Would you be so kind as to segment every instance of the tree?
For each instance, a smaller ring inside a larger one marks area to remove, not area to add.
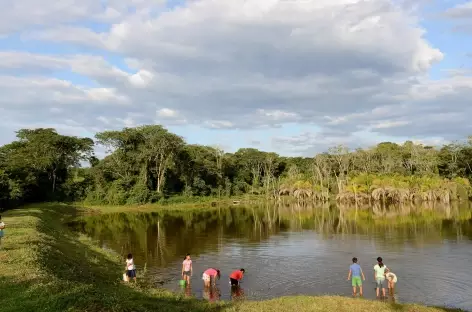
[[[333,171],[335,175],[337,183],[338,188],[338,192],[342,192],[344,186],[346,182],[346,176],[349,175],[349,171],[351,163],[351,156],[348,149],[344,146],[340,145],[329,149],[329,153],[332,155],[334,162],[335,167]]]
[[[13,142],[2,147],[0,152],[4,163],[4,175],[7,175],[9,180],[10,198],[26,197],[31,200],[60,198],[62,196],[56,196],[57,188],[66,182],[68,177],[68,173],[71,168],[80,167],[81,162],[89,160],[93,155],[93,141],[88,138],[79,138],[71,136],[66,136],[58,134],[54,129],[46,129],[41,128],[33,130],[27,129],[18,130],[17,135],[18,141]],[[49,191],[44,188],[49,183]]]
[[[139,148],[141,161],[151,168],[151,172],[153,173],[156,180],[156,192],[161,193],[165,181],[166,173],[169,168],[173,163],[174,158],[183,146],[184,142],[182,138],[169,132],[160,125],[149,125],[137,128],[136,131],[142,136]]]
[[[58,134],[54,129],[24,129],[17,131],[17,140],[0,147],[0,207],[11,207],[26,202],[56,200],[83,200],[96,204],[137,204],[167,200],[172,195],[197,196],[241,195],[245,193],[260,194],[280,199],[287,194],[301,201],[309,200],[327,202],[334,197],[341,202],[387,202],[402,203],[410,201],[450,201],[470,198],[471,188],[468,179],[472,178],[472,138],[446,145],[439,149],[407,141],[403,144],[383,142],[374,147],[352,151],[343,146],[337,146],[312,158],[304,157],[285,157],[251,148],[241,148],[235,153],[226,153],[219,147],[186,144],[182,138],[159,125],[148,125],[114,131],[106,131],[96,134],[97,143],[105,148],[107,156],[100,160],[93,155],[94,140]],[[87,161],[91,167],[80,168]]]
[[[99,144],[104,145],[111,154],[108,158],[110,164],[105,168],[123,180],[130,183],[136,183],[136,177],[138,171],[145,185],[153,185],[156,192],[161,193],[165,180],[167,171],[173,163],[174,159],[184,145],[183,138],[171,133],[159,125],[148,125],[135,128],[126,128],[120,131],[108,131],[100,133],[96,135]]]

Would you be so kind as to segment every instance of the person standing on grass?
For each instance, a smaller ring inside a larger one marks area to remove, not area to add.
[[[347,280],[349,281],[352,277],[352,281],[353,295],[355,298],[357,290],[357,287],[359,287],[359,292],[360,296],[363,296],[363,291],[362,280],[366,281],[365,280],[365,277],[363,272],[359,264],[357,262],[358,260],[355,256],[352,260],[353,264],[351,265],[350,266]],[[361,281],[361,277],[362,275],[362,279]]]
[[[388,271],[388,270],[387,266],[383,264],[383,259],[380,257],[377,258],[377,263],[374,267],[374,277],[376,281],[377,285],[376,290],[377,299],[380,295],[380,289],[382,289],[382,295],[385,299],[386,295],[385,284],[386,277],[385,276]]]
[[[190,276],[191,278],[193,268],[192,267],[192,261],[190,255],[191,254],[187,254],[182,264],[182,279],[186,281],[186,284],[189,285],[190,283]]]
[[[4,235],[4,231],[5,225],[3,221],[2,222],[2,218],[0,215],[0,249],[2,246],[2,239]]]
[[[231,286],[239,286],[239,284],[242,279],[244,275],[245,271],[242,267],[241,269],[233,272],[231,274],[229,277],[230,277],[230,282]]]
[[[126,260],[126,264],[125,271],[126,269],[126,274],[128,277],[128,279],[133,279],[136,284],[136,268],[134,262],[133,257],[131,253],[129,253]]]

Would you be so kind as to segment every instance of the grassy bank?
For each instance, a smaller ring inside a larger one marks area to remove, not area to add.
[[[287,297],[261,302],[243,302],[239,303],[223,302],[216,304],[210,304],[202,300],[186,299],[168,292],[143,285],[138,287],[124,284],[120,281],[123,265],[117,255],[99,248],[95,243],[86,237],[70,231],[64,224],[84,211],[83,207],[54,204],[35,206],[9,211],[2,215],[7,227],[0,254],[0,305],[2,312],[11,311],[173,311],[230,311],[285,311],[289,310],[306,311],[346,312],[365,311],[415,311],[433,312],[456,311],[443,308],[432,308],[415,305],[394,305],[373,301],[336,297]],[[115,211],[139,211],[139,208],[121,207]]]
[[[72,204],[82,212],[91,213],[101,213],[140,212],[150,212],[175,209],[177,210],[182,209],[207,209],[205,210],[221,207],[226,207],[232,205],[245,205],[265,203],[268,202],[265,196],[255,195],[244,195],[246,196],[223,197],[219,198],[215,197],[177,197],[165,202],[137,205],[92,205],[81,202],[79,202]]]

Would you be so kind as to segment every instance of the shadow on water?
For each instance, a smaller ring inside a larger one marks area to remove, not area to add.
[[[41,208],[41,212],[26,211],[16,214],[12,212],[13,216],[27,216],[36,217],[40,220],[38,230],[45,239],[41,241],[40,246],[35,246],[40,254],[39,259],[41,268],[48,277],[47,281],[36,279],[23,283],[0,281],[1,287],[6,289],[0,289],[1,294],[10,294],[6,297],[2,295],[2,311],[173,311],[221,311],[226,305],[210,305],[200,300],[194,299],[183,299],[178,296],[170,296],[166,292],[149,288],[145,285],[138,286],[142,288],[138,292],[134,285],[125,285],[119,280],[125,266],[118,265],[112,255],[101,252],[92,245],[84,243],[77,234],[71,231],[57,220],[57,216],[66,222],[65,216],[75,216],[79,212],[75,207],[62,205],[46,205]],[[5,306],[17,306],[12,309],[4,309]]]

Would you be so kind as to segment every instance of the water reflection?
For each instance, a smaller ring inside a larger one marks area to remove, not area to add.
[[[211,302],[214,302],[220,299],[221,295],[219,288],[211,286],[212,287],[204,287],[204,289],[203,298]]]
[[[245,298],[244,294],[244,290],[240,287],[242,286],[232,286],[231,289],[231,299],[235,301],[239,300],[243,300]]]
[[[193,297],[192,287],[191,284],[187,284],[189,285],[181,286],[181,288],[183,291],[185,297]]]
[[[368,280],[364,292],[365,297],[375,297],[370,288],[373,259],[380,255],[399,277],[396,293],[390,300],[421,302],[434,305],[449,305],[465,308],[472,305],[472,272],[466,268],[472,255],[472,217],[469,203],[455,203],[451,205],[425,203],[421,205],[372,206],[366,207],[340,206],[330,205],[316,206],[293,204],[266,204],[259,206],[227,208],[215,208],[209,211],[177,211],[142,214],[115,214],[87,217],[75,227],[100,241],[102,245],[123,254],[132,252],[139,269],[146,265],[149,277],[168,288],[177,291],[181,264],[186,253],[190,253],[194,262],[194,274],[191,287],[183,289],[186,296],[204,297],[209,300],[250,298],[256,299],[295,294],[350,294],[350,284],[345,282],[345,275],[352,257],[358,257]],[[215,292],[204,290],[200,276],[204,269],[212,266],[222,269],[222,277]],[[232,289],[227,283],[227,274],[241,267],[247,268],[243,289]]]

